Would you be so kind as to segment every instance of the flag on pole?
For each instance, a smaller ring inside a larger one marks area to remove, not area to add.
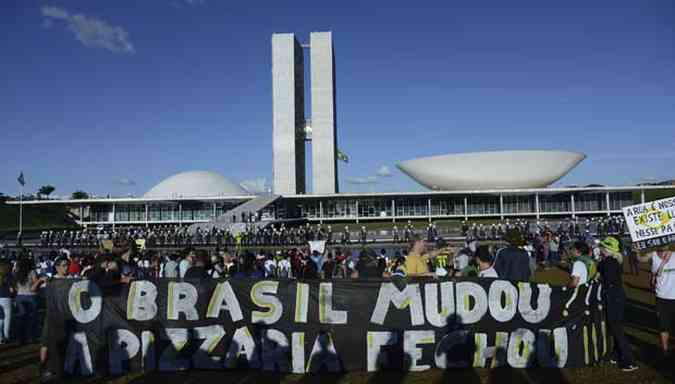
[[[23,172],[21,172],[18,178],[17,177],[17,181],[22,185],[20,186],[25,186],[25,181],[24,177]]]
[[[349,159],[347,155],[338,149],[337,151],[337,155],[336,156],[339,161],[344,161],[342,162],[348,163],[349,161]]]

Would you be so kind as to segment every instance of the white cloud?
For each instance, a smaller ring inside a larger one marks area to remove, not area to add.
[[[118,183],[121,185],[128,186],[132,186],[136,185],[135,181],[132,180],[128,178],[122,178],[118,180]]]
[[[378,182],[377,177],[375,176],[370,176],[366,177],[361,177],[347,178],[345,179],[346,183],[351,184],[361,185],[366,184],[377,184]]]
[[[102,20],[82,14],[71,14],[65,9],[53,6],[44,6],[40,9],[44,18],[43,26],[47,28],[51,27],[54,21],[62,21],[66,23],[68,28],[84,46],[92,48],[103,48],[115,53],[135,54],[135,50],[129,39],[129,35],[127,31],[121,27],[111,25]]]
[[[244,180],[240,182],[240,185],[243,189],[252,194],[260,194],[268,192],[270,188],[267,183],[267,179],[263,177],[259,177],[259,178]]]
[[[173,7],[178,9],[183,7],[184,6],[200,6],[206,4],[206,0],[175,0],[170,3]]]
[[[378,176],[383,177],[391,177],[392,175],[391,171],[388,166],[384,165],[383,165],[378,169],[377,174]]]

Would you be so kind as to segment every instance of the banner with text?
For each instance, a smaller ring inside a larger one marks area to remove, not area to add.
[[[480,367],[584,367],[598,362],[608,351],[607,329],[602,309],[602,285],[596,283],[574,289],[490,279],[430,280],[391,281],[387,280],[258,280],[240,279],[218,280],[189,280],[162,279],[155,281],[135,281],[128,285],[102,286],[87,280],[53,280],[48,288],[47,335],[51,366],[70,374],[90,376],[94,372],[115,375],[133,371],[254,368],[270,371],[299,373],[314,372],[398,370],[419,371],[431,368]]]
[[[632,240],[638,249],[644,249],[652,247],[656,247],[675,243],[675,197],[672,197],[647,203],[630,206],[623,208],[623,212],[629,229]]]

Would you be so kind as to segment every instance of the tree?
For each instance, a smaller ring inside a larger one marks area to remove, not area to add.
[[[44,197],[48,197],[55,189],[55,187],[51,185],[43,185],[38,191],[38,197],[42,196]]]
[[[74,192],[73,192],[71,196],[71,198],[75,200],[84,199],[88,199],[89,197],[89,196],[86,192],[78,190]]]

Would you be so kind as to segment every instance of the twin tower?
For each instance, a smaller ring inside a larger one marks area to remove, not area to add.
[[[304,46],[300,44],[292,33],[272,34],[273,121],[273,188],[275,194],[306,194],[306,164],[305,141],[311,141],[313,194],[333,194],[338,192],[337,146],[335,103],[335,67],[331,32],[311,32],[309,50],[310,56],[311,118],[305,118],[305,100]]]

